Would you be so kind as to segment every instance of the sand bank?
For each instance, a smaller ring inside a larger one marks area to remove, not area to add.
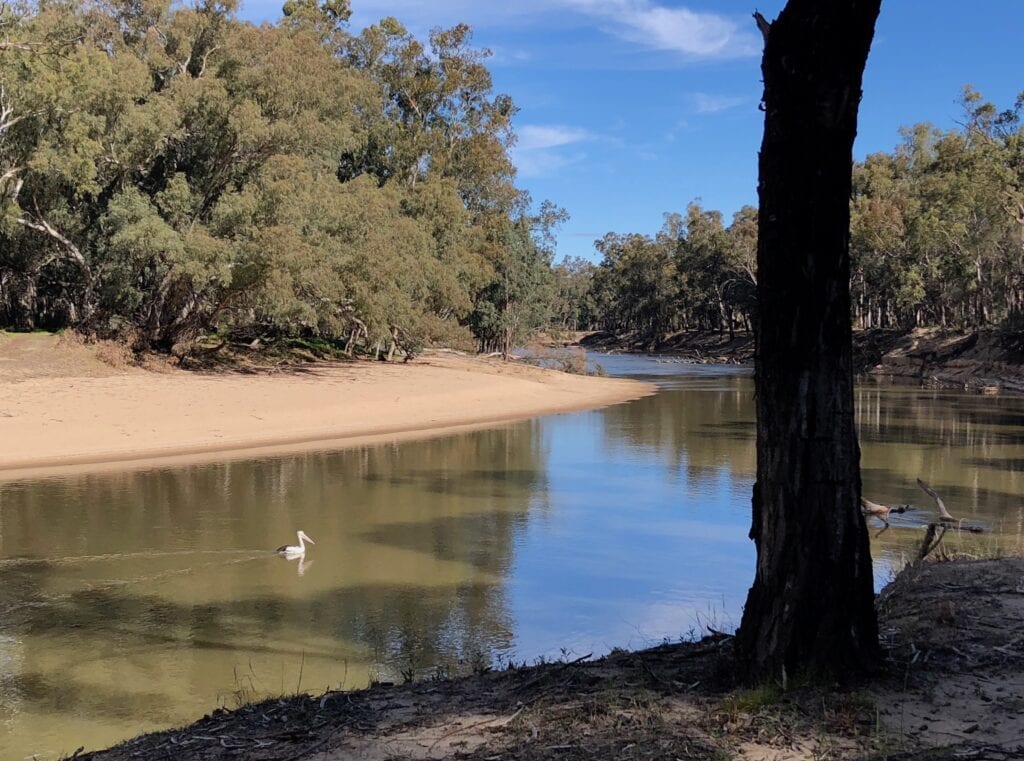
[[[155,372],[132,368],[118,370],[63,356],[86,348],[60,347],[54,336],[7,336],[0,344],[0,480],[117,466],[163,464],[340,448],[431,436],[554,413],[601,407],[653,393],[650,385],[628,380],[578,376],[500,361],[448,354],[434,354],[404,365],[360,361],[309,365],[270,374]]]

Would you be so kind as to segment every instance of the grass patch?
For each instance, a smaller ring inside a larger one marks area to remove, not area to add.
[[[779,705],[783,697],[783,693],[780,688],[774,685],[766,685],[761,687],[741,690],[724,698],[722,702],[722,707],[726,712],[734,714],[747,713],[757,713],[764,709]]]

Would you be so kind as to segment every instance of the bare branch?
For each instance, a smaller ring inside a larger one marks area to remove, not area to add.
[[[23,185],[24,180],[16,175],[21,171],[22,167],[15,167],[0,175],[0,202],[5,200],[13,202],[16,201]]]
[[[33,220],[23,216],[16,219],[17,223],[27,228],[43,233],[58,242],[65,251],[83,270],[87,275],[90,271],[88,264],[78,247],[69,239],[44,219],[40,218]]]
[[[24,113],[14,117],[15,110],[11,102],[7,96],[4,84],[0,81],[0,142],[5,139],[7,132],[14,126],[23,120],[34,116],[42,112],[37,110]]]
[[[221,46],[212,46],[202,57],[202,62],[196,78],[202,78],[205,73],[210,56],[216,51],[220,49]]]
[[[940,520],[944,523],[959,523],[960,521],[952,516],[947,509],[943,501],[938,495],[927,483],[920,479],[917,479],[917,483],[920,488],[935,501],[940,514]]]
[[[939,519],[943,526],[973,533],[983,533],[986,528],[976,525],[964,525],[964,519],[958,519],[951,515],[942,499],[938,495],[928,484],[920,479],[917,479],[918,486],[935,501],[940,514]]]
[[[0,52],[12,51],[33,52],[37,52],[42,47],[43,43],[17,43],[7,41],[9,42],[0,42]]]

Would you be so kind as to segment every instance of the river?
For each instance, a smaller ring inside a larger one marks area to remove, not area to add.
[[[554,416],[426,441],[278,458],[0,483],[0,757],[49,759],[78,748],[99,748],[144,731],[190,722],[210,709],[270,695],[468,672],[481,667],[602,653],[699,635],[705,626],[734,629],[753,573],[754,551],[747,537],[755,460],[753,383],[744,369],[676,364],[663,358],[598,356],[608,373],[654,380],[661,388],[654,396],[601,410]],[[921,476],[939,490],[955,514],[993,529],[986,534],[946,538],[948,549],[975,555],[1024,551],[1024,399],[864,384],[857,392],[865,496],[874,501],[920,505],[873,540],[877,584],[882,585],[919,543],[932,506],[914,483]],[[316,540],[304,560],[284,560],[266,550],[294,540],[298,528]]]

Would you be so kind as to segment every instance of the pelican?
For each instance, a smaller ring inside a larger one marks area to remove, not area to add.
[[[306,551],[305,542],[307,541],[311,544],[316,544],[313,540],[301,530],[297,531],[298,545],[285,545],[278,548],[275,553],[290,558],[303,557]]]

